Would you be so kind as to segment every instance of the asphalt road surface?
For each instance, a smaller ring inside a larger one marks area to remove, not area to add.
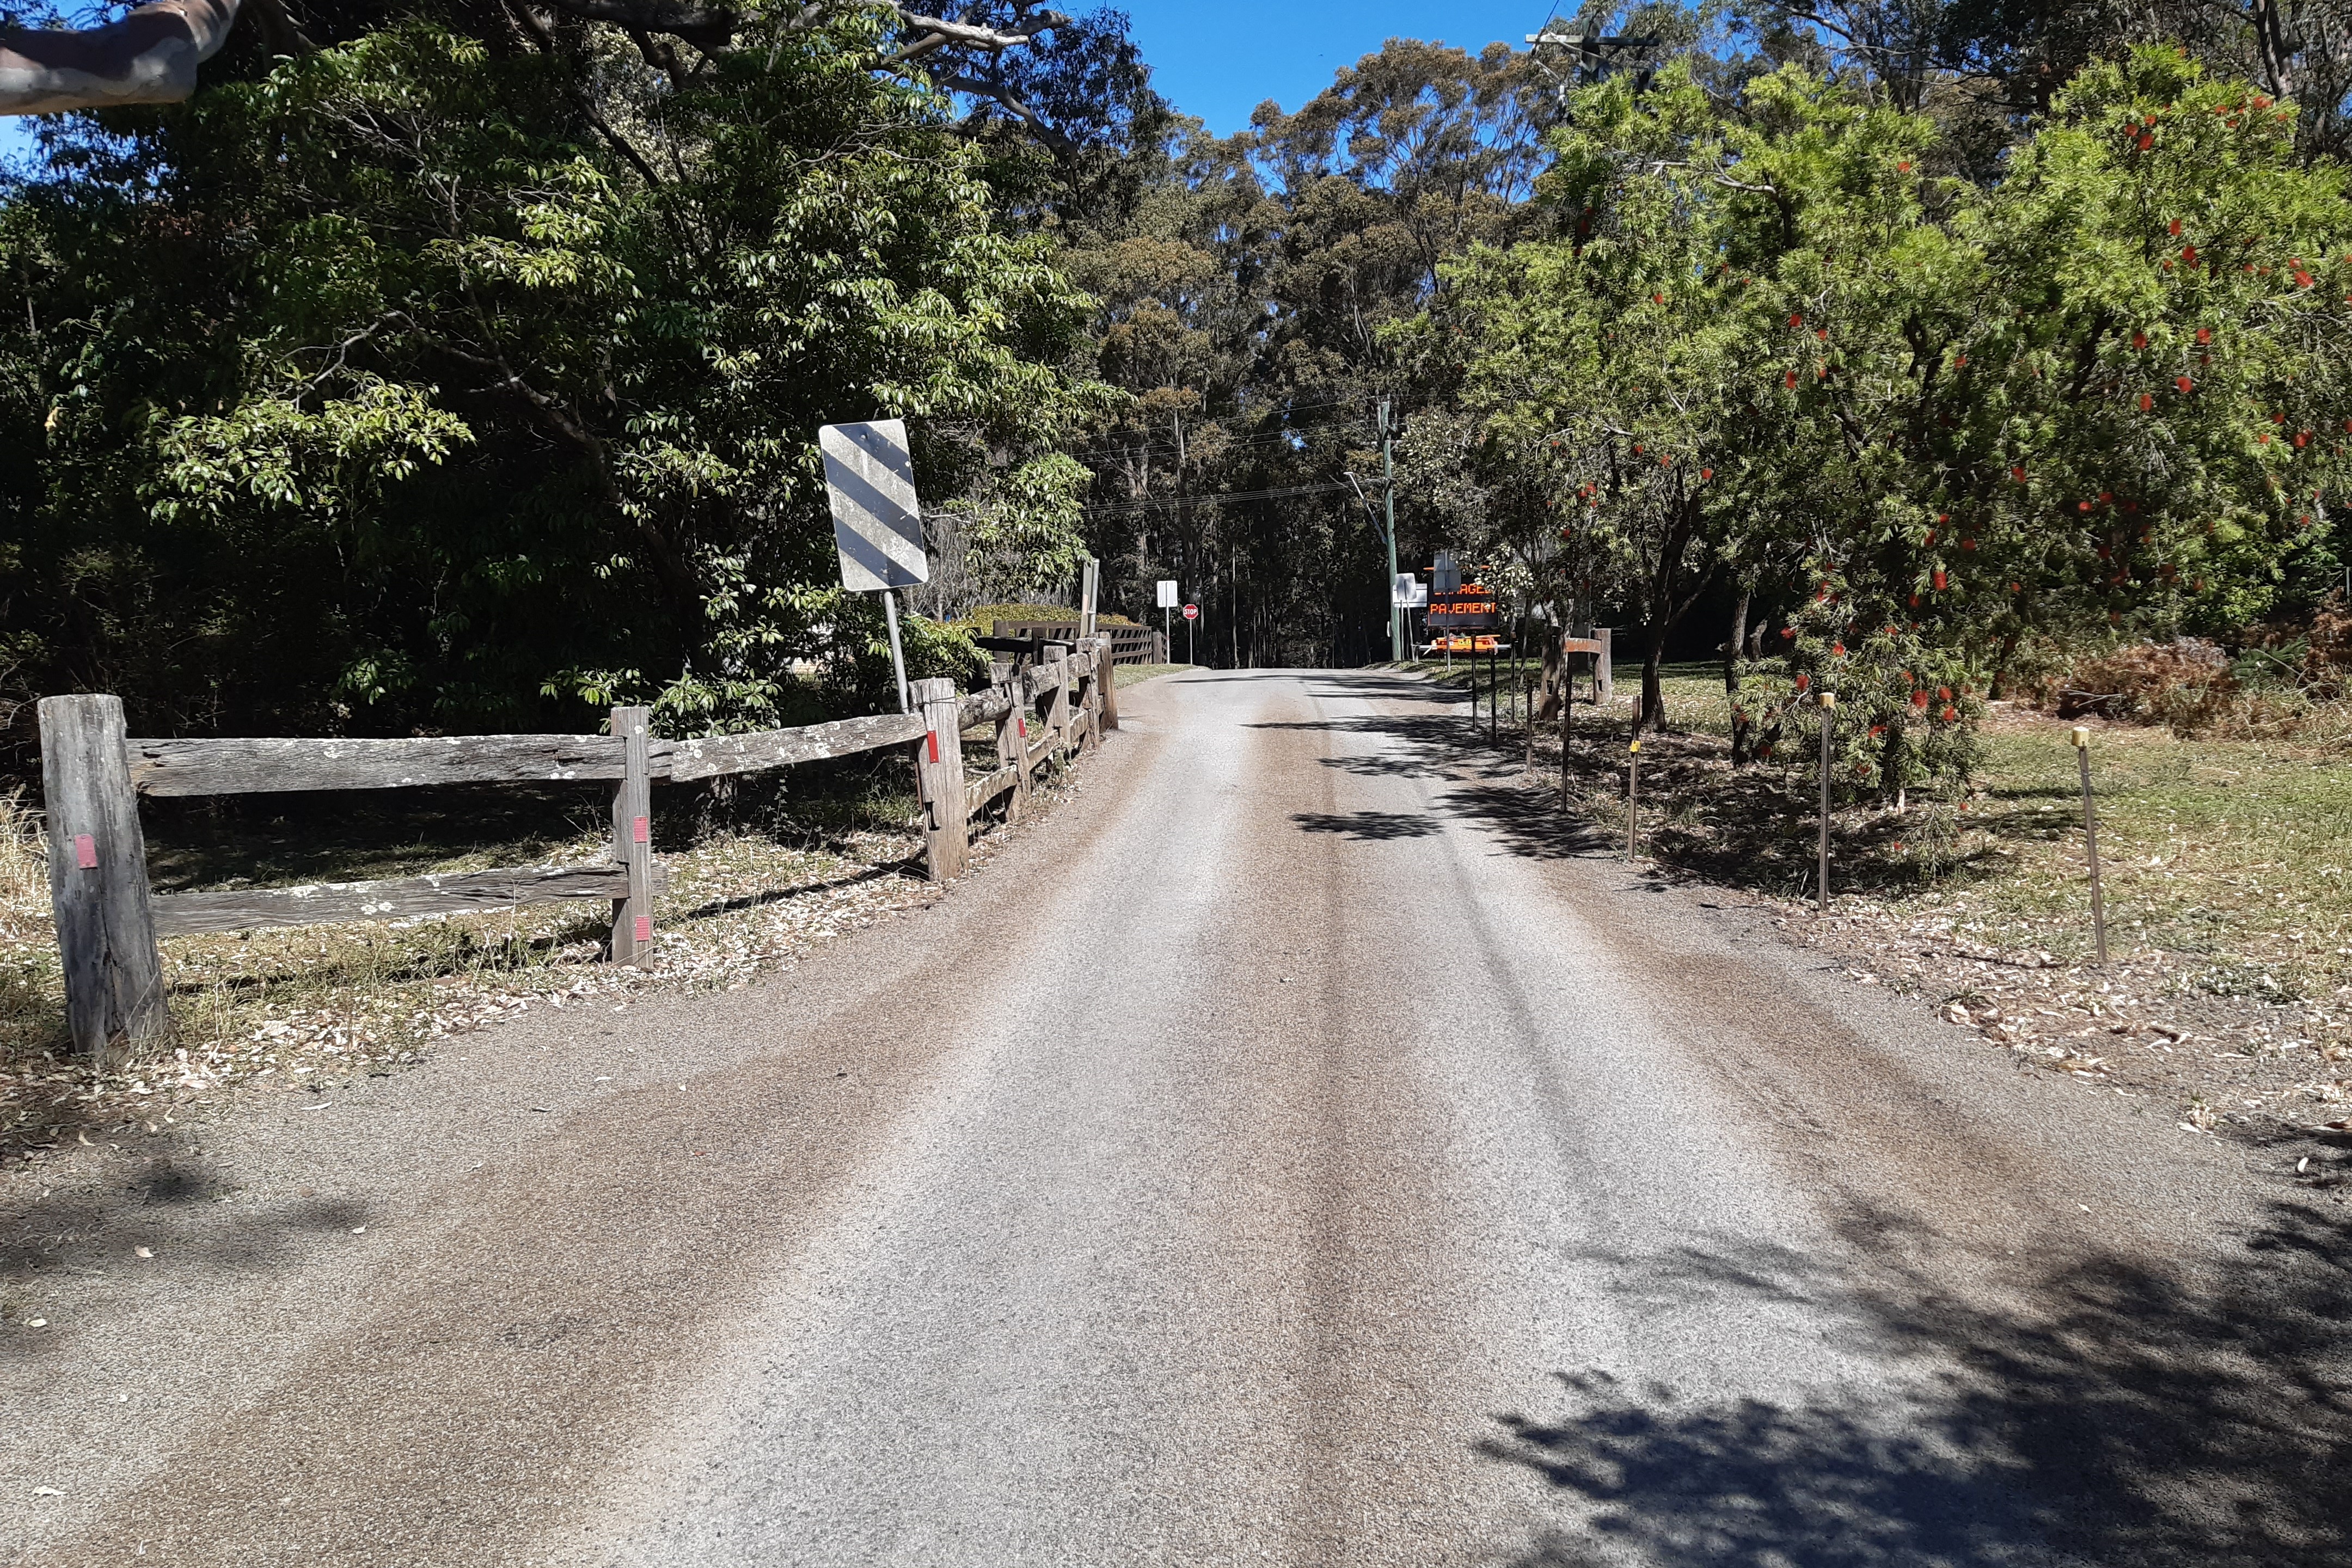
[[[1243,672],[1171,676],[1122,694],[1128,723],[1086,767],[1081,791],[945,896],[743,992],[541,1015],[468,1039],[422,1069],[321,1096],[253,1097],[150,1153],[97,1151],[3,1187],[8,1320],[0,1344],[0,1562],[34,1564],[1034,1565],[2336,1564],[2352,1562],[2352,1394],[2344,1205],[2288,1184],[2265,1152],[2179,1131],[2173,1109],[2032,1073],[1912,999],[1853,983],[1727,895],[1662,885],[1578,832],[1503,758],[1465,747],[1458,697],[1380,674]]]

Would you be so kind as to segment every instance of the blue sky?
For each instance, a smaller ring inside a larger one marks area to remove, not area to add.
[[[1158,89],[1183,111],[1203,117],[1212,132],[1225,135],[1244,125],[1253,108],[1268,98],[1293,110],[1328,85],[1336,70],[1375,50],[1391,36],[1436,39],[1474,51],[1498,38],[1518,47],[1551,13],[1544,0],[1129,0],[1123,5],[1114,6],[1127,11]],[[29,149],[25,121],[0,117],[0,158]],[[1072,14],[1095,8],[1087,0],[1063,0]]]
[[[1391,36],[1438,40],[1475,52],[1497,38],[1521,47],[1526,35],[1538,31],[1552,9],[1544,0],[1501,4],[1487,0],[1358,0],[1353,5],[1329,0],[1106,0],[1115,8],[1126,11],[1159,90],[1185,112],[1203,117],[1213,133],[1228,134],[1246,124],[1251,110],[1268,98],[1293,110],[1328,85],[1336,70],[1377,49]],[[1094,5],[1064,0],[1064,8],[1075,15]]]

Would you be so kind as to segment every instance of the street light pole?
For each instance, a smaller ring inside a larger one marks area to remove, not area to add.
[[[1393,498],[1394,487],[1391,434],[1391,400],[1383,396],[1379,405],[1383,466],[1385,536],[1387,544],[1391,605],[1391,657],[1393,662],[1402,662],[1406,657],[1404,634],[1402,626],[1402,610],[1395,604],[1395,584],[1399,574],[1395,531]]]

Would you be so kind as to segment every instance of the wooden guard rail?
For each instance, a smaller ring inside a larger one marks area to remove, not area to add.
[[[39,705],[49,879],[64,974],[68,1027],[78,1049],[112,1066],[170,1037],[157,938],[214,931],[488,910],[556,899],[595,898],[612,901],[611,959],[629,963],[652,942],[653,898],[668,881],[652,853],[650,784],[780,767],[898,745],[913,745],[928,871],[938,881],[961,873],[973,827],[1000,799],[1007,820],[1018,819],[1037,769],[1074,750],[1090,752],[1118,721],[1109,638],[1083,648],[1049,643],[1040,662],[1024,671],[1000,663],[990,689],[961,698],[947,679],[911,682],[914,710],[751,734],[670,742],[651,736],[649,709],[614,707],[607,735],[495,735],[414,739],[130,739],[120,698],[97,694],[45,698]],[[531,867],[376,881],[169,894],[151,891],[138,797],[552,781],[613,783],[613,858],[605,865]],[[994,767],[967,779],[963,731],[994,724]]]

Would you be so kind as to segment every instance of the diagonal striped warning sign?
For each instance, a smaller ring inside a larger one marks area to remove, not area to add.
[[[923,546],[920,514],[904,422],[894,419],[821,426],[818,437],[825,468],[844,588],[853,591],[880,591],[927,582],[929,571]]]

